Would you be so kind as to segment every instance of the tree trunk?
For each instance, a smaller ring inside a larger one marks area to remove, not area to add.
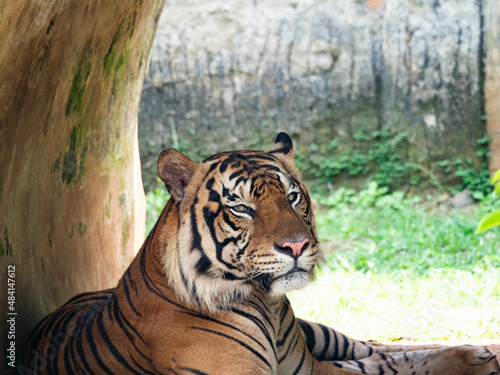
[[[26,1],[4,1],[0,3],[0,194],[0,261],[2,278],[0,300],[2,318],[1,333],[16,331],[14,340],[2,334],[2,354],[14,345],[15,364],[20,365],[27,336],[37,322],[76,293],[113,287],[143,241],[144,233],[145,205],[141,179],[137,135],[137,113],[143,79],[148,65],[151,47],[164,0],[146,1],[30,0]],[[11,369],[12,360],[2,355],[3,369]],[[5,270],[13,271],[15,266],[15,274],[9,272],[9,284]],[[15,325],[5,322],[15,316]],[[12,286],[15,293],[8,293],[8,285]]]
[[[500,5],[498,0],[486,0],[486,6],[485,13],[487,53],[486,66],[485,101],[487,120],[487,131],[490,138],[490,152],[489,169],[491,174],[500,169]]]

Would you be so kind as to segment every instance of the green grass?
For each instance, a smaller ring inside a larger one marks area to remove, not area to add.
[[[304,289],[293,292],[289,296],[297,316],[329,325],[342,332],[359,339],[373,339],[383,341],[406,339],[417,340],[500,339],[500,233],[497,228],[482,235],[473,235],[477,223],[489,207],[477,207],[464,210],[451,209],[433,204],[387,195],[367,203],[334,202],[333,207],[317,215],[318,232],[327,260],[320,268],[317,281]]]
[[[145,234],[148,235],[153,227],[160,216],[170,196],[165,186],[160,186],[151,191],[146,192],[146,229]]]
[[[394,274],[379,274],[368,272],[341,270],[331,270],[324,267],[319,273],[317,281],[304,289],[288,294],[292,305],[297,316],[328,325],[352,337],[359,339],[373,339],[379,341],[392,341],[401,339],[418,340],[440,340],[500,338],[500,305],[499,292],[500,278],[498,270],[483,271],[479,273],[457,270],[430,270],[426,276],[417,276],[413,273],[404,270]]]
[[[400,207],[394,208],[389,206],[358,208],[353,209],[346,207],[338,209],[331,209],[317,217],[318,233],[326,251],[335,250],[331,257],[334,262],[349,270],[370,271],[377,273],[390,273],[405,269],[409,270],[417,275],[425,275],[429,269],[452,269],[475,271],[479,269],[500,268],[500,238],[498,230],[492,230],[482,235],[474,235],[474,231],[480,216],[478,208],[475,212],[434,208],[424,205],[402,203]]]

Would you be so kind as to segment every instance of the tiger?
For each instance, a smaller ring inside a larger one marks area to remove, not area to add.
[[[302,288],[314,280],[314,271],[321,258],[310,197],[294,164],[293,143],[288,133],[279,133],[270,152],[244,150],[218,153],[197,164],[175,149],[161,151],[158,160],[158,175],[172,195],[143,245],[115,288],[77,295],[38,324],[31,333],[20,374],[207,374],[290,375],[294,374],[335,375],[356,374],[414,374],[419,375],[500,374],[500,369],[494,356],[485,348],[469,346],[449,347],[387,345],[353,339],[327,326],[296,318],[286,294],[290,290]]]

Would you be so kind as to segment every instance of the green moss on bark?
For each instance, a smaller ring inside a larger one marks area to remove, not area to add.
[[[0,243],[0,259],[4,257],[10,256],[11,258],[13,255],[13,247],[9,239],[8,229],[6,226],[4,229],[4,234],[3,239]]]
[[[75,181],[84,177],[85,173],[85,164],[88,150],[89,138],[82,122],[73,128],[70,137],[70,142],[68,150],[65,154],[63,159],[62,166],[61,180],[68,185]],[[59,171],[60,165],[60,159],[59,157],[52,166],[52,171],[55,172]]]
[[[80,112],[82,108],[82,104],[85,91],[86,87],[86,83],[91,71],[92,66],[91,62],[90,62],[85,59],[80,62],[80,63],[76,72],[73,79],[66,107],[66,116],[69,116],[73,112]]]

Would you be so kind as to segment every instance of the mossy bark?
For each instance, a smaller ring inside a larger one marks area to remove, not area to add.
[[[0,3],[0,33],[2,40],[0,47],[0,231],[0,268],[5,271],[9,265],[15,265],[16,363],[20,364],[27,335],[37,322],[76,293],[113,287],[143,241],[144,235],[145,202],[141,179],[137,137],[137,113],[143,78],[146,71],[157,23],[164,1],[110,1],[98,2],[86,0],[52,1],[30,1]],[[7,306],[6,289],[0,293],[1,314],[5,318]],[[2,287],[7,285],[6,273],[2,271]],[[2,369],[9,369],[2,354]],[[4,318],[0,331],[5,332],[6,324]],[[3,334],[2,347],[7,343]]]
[[[500,169],[500,3],[496,0],[486,0],[485,14],[487,51],[486,68],[485,102],[487,121],[487,129],[490,140],[490,156],[489,167],[491,174]]]

